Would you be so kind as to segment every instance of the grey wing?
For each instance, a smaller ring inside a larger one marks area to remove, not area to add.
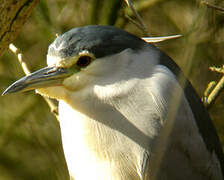
[[[208,179],[221,180],[223,179],[224,165],[224,157],[221,144],[217,135],[216,131],[212,122],[199,97],[188,80],[183,75],[179,68],[169,57],[162,53],[160,59],[160,64],[166,67],[178,77],[176,83],[185,90],[180,97],[178,103],[172,102],[174,98],[170,98],[169,106],[173,107],[168,109],[167,114],[167,119],[161,131],[157,141],[158,142],[152,153],[145,152],[142,159],[142,169],[143,179],[157,180],[176,179],[200,179],[204,180]],[[171,119],[175,120],[169,123]]]

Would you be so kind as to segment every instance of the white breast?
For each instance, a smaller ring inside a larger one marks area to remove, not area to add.
[[[138,168],[142,165],[139,164],[141,156],[137,157],[134,156],[136,148],[131,149],[134,145],[134,142],[132,142],[123,135],[116,131],[90,118],[71,108],[69,105],[62,101],[61,100],[59,105],[60,123],[62,139],[64,152],[70,175],[77,180],[123,180],[132,178],[136,180],[140,180],[140,176]],[[121,149],[125,143],[133,144],[129,146],[128,150],[127,148]]]
[[[100,160],[95,158],[94,154],[89,150],[85,140],[86,134],[84,133],[88,133],[84,127],[84,122],[89,118],[73,109],[68,105],[62,101],[60,101],[59,109],[60,113],[60,123],[62,138],[62,140],[66,161],[69,169],[70,175],[74,176],[75,179],[80,180],[92,179],[95,180],[105,180],[109,179],[110,175],[109,166],[108,162],[104,161],[100,161]]]

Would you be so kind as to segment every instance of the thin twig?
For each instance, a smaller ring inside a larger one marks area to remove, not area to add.
[[[26,75],[29,75],[31,72],[28,67],[24,60],[24,57],[20,50],[13,44],[10,44],[9,47],[10,50],[16,55],[19,62],[20,63],[23,70]],[[55,116],[58,121],[58,109],[56,104],[55,106],[55,104],[50,98],[43,96],[42,96],[47,103],[50,108],[51,114],[52,112]]]
[[[212,71],[224,74],[224,64],[223,67],[219,68],[215,67],[210,67],[209,69]]]
[[[23,55],[20,51],[14,44],[10,44],[9,47],[10,50],[16,55],[19,62],[22,68],[22,69],[26,75],[32,74],[31,73],[26,64],[23,60],[24,59]]]
[[[145,24],[143,20],[137,11],[134,7],[131,0],[124,0],[125,2],[134,14],[135,15],[137,20],[139,23],[141,27],[141,31],[142,29],[143,31],[147,36],[148,34],[148,32]]]
[[[222,90],[223,90],[224,86],[224,75],[222,77],[216,85],[214,82],[209,83],[208,87],[204,93],[203,102],[206,107],[209,107],[215,101]],[[224,12],[224,8],[216,5],[211,4],[206,1],[202,1],[202,4],[206,5],[209,8],[223,12]],[[224,64],[223,67],[219,68],[215,67],[211,67],[209,68],[211,71],[220,73],[224,74],[224,68]]]
[[[221,91],[224,87],[224,75],[217,84],[209,95],[207,99],[207,101],[205,105],[207,106],[205,107],[207,107],[213,103],[216,99],[220,93]]]
[[[147,35],[149,35],[147,31],[146,25],[145,24],[143,20],[137,11],[134,7],[132,1],[130,0],[124,0],[125,2],[131,10],[136,17],[137,21],[130,17],[131,16],[125,15],[125,16],[129,21],[135,25]],[[149,43],[155,43],[171,39],[175,39],[183,36],[181,35],[171,35],[171,36],[155,37],[143,37],[142,39]]]
[[[139,22],[135,20],[131,17],[127,15],[123,16],[126,18],[132,23],[145,33],[145,31],[144,27],[140,24],[139,23]]]
[[[217,84],[213,82],[213,81],[209,83],[208,87],[204,93],[203,102],[206,107],[208,107],[215,101],[222,90],[223,90],[224,86],[224,74]],[[223,67],[219,68],[215,67],[212,67],[208,68],[212,71],[216,71],[214,72],[222,73],[223,75],[224,71],[224,64]]]
[[[209,95],[212,91],[216,85],[216,82],[215,81],[211,81],[208,85],[205,91],[204,92],[202,99],[202,101],[206,107],[208,105],[207,100]]]
[[[208,7],[213,9],[218,10],[222,12],[224,12],[224,8],[222,7],[211,4],[206,1],[202,1],[202,4],[204,4]]]

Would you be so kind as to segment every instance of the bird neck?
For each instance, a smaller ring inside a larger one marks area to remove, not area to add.
[[[106,180],[104,179],[117,180],[132,179],[141,180],[137,170],[136,164],[139,164],[139,170],[140,168],[140,157],[136,156],[135,155],[138,150],[139,153],[139,149],[135,149],[131,147],[140,148],[135,146],[135,143],[115,129],[109,127],[103,123],[89,117],[73,108],[65,102],[60,101],[59,109],[60,123],[63,147],[68,168],[71,175],[76,179],[85,179]],[[105,119],[111,115],[108,110],[103,109],[109,113],[104,113],[103,118]]]

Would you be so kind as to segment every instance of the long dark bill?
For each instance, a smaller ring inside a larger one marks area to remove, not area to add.
[[[73,74],[71,70],[70,72],[69,69],[53,67],[46,67],[44,68],[39,70],[27,76],[23,77],[15,82],[6,89],[2,94],[3,95],[16,92],[21,92],[35,89],[40,88],[48,87],[53,86],[60,86],[65,78],[70,76]]]

